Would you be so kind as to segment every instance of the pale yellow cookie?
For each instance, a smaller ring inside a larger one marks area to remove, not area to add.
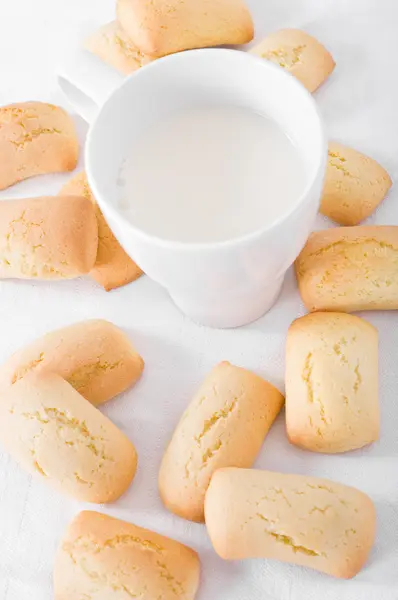
[[[88,184],[85,172],[80,172],[61,188],[60,194],[76,195],[83,196],[90,200],[95,208],[98,224],[98,250],[95,264],[89,275],[102,286],[107,291],[123,286],[135,280],[142,275],[142,271],[130,257],[126,253],[116,239],[106,221],[94,197]]]
[[[204,497],[212,475],[219,468],[228,466],[251,467],[261,448],[263,441],[283,404],[284,399],[280,392],[266,381],[251,372],[223,361],[213,369],[201,386],[179,422],[163,458],[159,475],[159,487],[161,498],[168,509],[180,516],[187,519],[200,522],[204,520]]]
[[[317,311],[321,310],[351,312],[365,310],[387,310],[398,309],[398,226],[360,226],[356,227],[335,228],[313,233],[295,263],[296,273],[300,292],[304,303],[309,311]]]
[[[89,403],[68,383],[57,374],[27,376],[1,393],[0,412],[0,443],[29,473],[39,475],[44,481],[59,491],[82,501],[101,503],[114,501],[124,493],[132,481],[136,470],[137,458],[134,446],[118,428],[98,410]]]
[[[96,259],[98,244],[98,227],[94,209],[91,203],[84,197],[64,196],[42,197],[4,201],[0,202],[0,278],[41,279],[55,280],[76,278],[91,271]]]
[[[53,331],[34,341],[12,355],[0,369],[0,390],[12,386],[29,374],[56,373],[66,380],[85,398],[95,405],[100,405],[135,384],[140,377],[144,367],[144,361],[132,346],[126,335],[112,323],[104,320],[90,320],[81,322]]]
[[[171,539],[124,521],[119,520],[97,512],[83,511],[76,516],[66,531],[56,555],[54,569],[54,586],[55,600],[127,600],[131,598],[142,600],[194,600],[199,585],[200,565],[198,555],[191,549]]]
[[[148,56],[144,54],[134,45],[125,32],[120,26],[116,20],[103,26],[88,37],[85,43],[85,48],[92,53],[96,55],[103,61],[124,75],[128,75],[153,60]]]
[[[211,481],[205,500],[206,526],[215,550],[223,559],[234,560],[253,558],[271,559],[308,567],[341,578],[352,578],[361,570],[367,559],[375,538],[375,509],[370,498],[358,490],[329,480],[297,475],[289,475],[266,471],[226,468],[216,472]]]
[[[342,313],[320,313],[311,314],[295,320],[288,330],[286,356],[286,428],[290,442],[302,448],[316,452],[334,453],[348,451],[360,448],[377,440],[379,435],[380,421],[378,391],[378,332],[371,324],[358,317]]]
[[[373,159],[353,149],[331,141],[329,148],[325,184],[321,203],[320,212],[341,225],[349,226],[356,225],[371,215],[385,197],[392,185],[392,181],[388,173]]]
[[[79,146],[75,127],[73,121],[63,109],[54,105],[40,102],[26,102],[0,107],[0,191],[18,182],[36,175],[68,171],[72,171],[77,165]]]
[[[304,31],[293,29],[282,29],[271,34],[260,43],[250,50],[251,53],[271,61],[285,69],[299,80],[310,92],[314,92],[330,75],[336,66],[333,58],[326,48],[316,39]]]
[[[230,44],[243,44],[249,42],[253,37],[253,22],[249,11],[243,0],[153,0],[149,2],[145,0],[117,0],[117,16],[120,24],[133,43],[144,53],[153,57],[158,57],[188,49]]]

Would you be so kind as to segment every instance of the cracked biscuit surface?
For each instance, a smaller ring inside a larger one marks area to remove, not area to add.
[[[56,373],[67,381],[85,398],[95,405],[100,405],[133,385],[141,376],[144,366],[144,361],[134,349],[126,335],[112,323],[104,320],[91,320],[77,323],[49,333],[13,354],[0,369],[0,391],[14,385],[29,374]]]
[[[281,393],[269,383],[251,372],[223,361],[213,369],[201,386],[179,422],[163,458],[159,475],[159,487],[161,498],[168,509],[180,516],[187,519],[200,522],[204,520],[204,497],[212,475],[218,469],[226,466],[251,467],[258,454],[264,439],[283,404],[284,399]]]
[[[30,374],[2,392],[0,407],[0,440],[2,445],[20,465],[30,473],[38,475],[47,483],[59,491],[82,501],[101,503],[110,502],[120,497],[129,486],[135,475],[137,460],[135,448],[126,436],[108,419],[87,401],[68,383],[57,374]]]
[[[331,141],[328,151],[328,160],[325,183],[321,203],[320,212],[341,225],[350,226],[357,225],[372,214],[385,197],[392,185],[392,180],[384,168],[371,158],[353,149]]]
[[[373,326],[361,318],[343,313],[319,312],[302,317],[293,322],[288,331],[286,355],[286,427],[290,442],[302,448],[316,452],[335,453],[348,451],[362,447],[378,440],[380,423],[378,392],[378,332]]]
[[[351,312],[365,310],[389,310],[398,309],[398,226],[387,226],[378,225],[337,228],[311,233],[306,245],[295,262],[295,267],[300,293],[304,303],[309,311],[338,311]]]
[[[18,182],[33,176],[44,174],[71,171],[76,167],[78,158],[79,146],[74,123],[68,114],[61,108],[51,104],[39,102],[26,102],[0,107],[0,191]]]
[[[223,559],[236,560],[250,558],[260,558],[273,559],[312,568],[340,578],[351,578],[359,572],[365,563],[374,541],[376,516],[373,504],[368,496],[356,489],[328,480],[297,475],[290,475],[258,470],[227,468],[216,471],[207,490],[205,505],[206,526],[215,550]]]
[[[253,23],[249,10],[243,0],[150,0],[117,0],[117,16],[119,23],[133,43],[144,53],[153,57],[158,57],[184,50],[221,45],[244,44],[252,40],[254,30]]]
[[[143,600],[194,600],[199,584],[200,563],[196,552],[178,542],[148,530],[97,512],[84,511],[78,514],[67,529],[56,556],[54,570],[54,588],[56,600],[69,600],[73,598],[96,600],[121,600],[132,598]]]
[[[117,70],[124,75],[128,75],[153,60],[148,56],[142,53],[131,41],[125,32],[120,26],[116,20],[105,25],[89,36],[85,42],[85,48],[92,53],[96,55],[104,62]]]
[[[260,43],[250,50],[251,53],[272,62],[286,70],[297,78],[310,92],[314,92],[329,76],[333,71],[335,67],[335,63],[332,56],[320,42],[306,32],[295,29],[283,29],[272,33],[268,36]]]
[[[74,196],[55,196],[2,201],[0,205],[0,278],[41,279],[51,280],[75,278],[88,273],[92,268],[96,259],[98,244],[98,227],[93,206],[86,198]]]
[[[127,254],[121,246],[113,234],[102,213],[90,189],[85,172],[81,172],[64,185],[60,192],[61,195],[74,195],[83,196],[92,202],[94,206],[98,224],[98,249],[95,264],[90,272],[90,276],[102,286],[107,291],[126,285],[141,276],[143,272]]]

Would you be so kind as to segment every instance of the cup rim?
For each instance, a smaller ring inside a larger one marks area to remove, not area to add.
[[[88,181],[93,193],[101,208],[101,204],[106,205],[106,210],[121,227],[128,228],[142,240],[158,247],[187,252],[192,251],[207,251],[225,249],[254,242],[272,229],[275,229],[299,212],[308,197],[311,190],[317,181],[324,168],[327,154],[327,139],[323,119],[318,106],[313,96],[297,78],[272,62],[242,50],[223,48],[201,48],[181,52],[162,57],[151,62],[125,78],[113,91],[101,107],[89,129],[85,147],[85,162]],[[163,238],[149,233],[137,227],[123,216],[113,203],[104,198],[97,186],[92,170],[90,156],[91,140],[95,129],[102,116],[103,108],[110,104],[118,93],[134,79],[139,78],[143,70],[162,68],[165,62],[177,62],[181,60],[186,60],[186,55],[195,55],[216,53],[219,58],[221,53],[231,55],[239,55],[241,60],[255,61],[266,70],[277,70],[281,76],[289,78],[291,84],[297,91],[305,96],[316,118],[321,144],[324,149],[319,155],[318,160],[306,185],[293,207],[275,220],[259,229],[244,235],[226,240],[211,242],[188,242]]]

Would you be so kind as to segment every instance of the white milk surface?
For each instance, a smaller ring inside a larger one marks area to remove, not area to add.
[[[155,125],[132,143],[131,152],[122,165],[120,175],[121,192],[118,209],[137,227],[150,234],[166,239],[184,242],[217,242],[237,238],[266,227],[291,210],[303,191],[306,183],[304,165],[298,150],[286,134],[275,121],[244,108],[226,107],[198,107],[169,118]]]

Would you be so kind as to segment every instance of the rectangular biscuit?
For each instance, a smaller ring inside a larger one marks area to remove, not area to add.
[[[351,312],[365,310],[389,310],[398,309],[398,226],[360,226],[356,227],[335,228],[313,233],[295,263],[297,279],[301,296],[305,305],[309,311],[336,311]]]
[[[373,504],[368,496],[354,488],[321,478],[276,473],[267,471],[226,468],[216,472],[211,481],[205,500],[206,526],[215,550],[223,559],[236,560],[251,558],[272,559],[307,567],[341,578],[352,578],[361,570],[367,559],[374,541],[376,516]]]
[[[92,204],[86,198],[71,196],[58,196],[54,197],[42,197],[4,201],[0,202],[0,278],[41,279],[51,280],[75,278],[88,273],[92,268],[96,259],[98,244],[98,225]]]
[[[174,513],[184,518],[200,522],[204,521],[204,497],[212,475],[219,468],[229,466],[250,467],[254,462],[268,432],[284,403],[284,397],[274,386],[248,370],[234,366],[227,362],[222,362],[214,368],[202,384],[179,422],[162,460],[159,476],[159,488],[161,497],[165,505]]]
[[[79,145],[75,126],[73,121],[67,113],[61,108],[51,104],[39,102],[26,102],[0,107],[0,191],[18,182],[37,175],[60,172],[71,171],[76,167],[79,153]]]
[[[89,275],[107,291],[126,285],[140,277],[144,273],[127,254],[116,239],[106,221],[95,199],[89,186],[85,172],[80,172],[64,185],[60,192],[62,194],[83,196],[89,200],[94,206],[98,224],[98,249],[95,264]]]
[[[88,37],[85,42],[85,48],[89,51],[97,56],[104,62],[117,70],[124,75],[128,75],[133,72],[152,61],[153,59],[143,53],[134,45],[125,32],[120,26],[116,20],[103,26]]]
[[[133,43],[144,53],[153,57],[158,57],[188,49],[225,45],[245,44],[253,39],[253,22],[249,11],[243,0],[153,0],[149,2],[145,0],[117,0],[117,16],[119,23]]]
[[[135,474],[137,461],[135,448],[125,435],[107,418],[87,401],[69,384],[57,374],[50,373],[43,375],[29,375],[2,392],[0,406],[0,442],[19,464],[30,473],[38,475],[47,483],[62,493],[81,501],[100,503],[115,501],[127,490]]]
[[[372,214],[385,197],[392,185],[392,180],[384,168],[371,158],[353,149],[334,142],[329,143],[328,160],[325,183],[321,203],[320,212],[341,225],[350,226],[357,225]]]
[[[380,413],[378,395],[378,332],[371,324],[358,317],[342,313],[319,312],[307,315],[294,321],[288,330],[286,353],[286,422],[287,434],[291,443],[310,451],[330,453],[343,452],[359,448],[378,439],[380,424]]]
[[[55,373],[64,378],[85,398],[95,405],[100,405],[135,384],[143,372],[144,362],[140,355],[136,352],[126,335],[112,323],[104,320],[87,320],[51,332],[29,344],[12,355],[0,369],[0,389],[4,390],[30,374]]]
[[[261,42],[250,50],[250,53],[271,61],[286,70],[294,76],[306,87],[308,91],[313,92],[328,78],[335,68],[335,63],[333,58],[326,48],[317,40],[306,32],[295,29],[283,29],[272,33]]]
[[[55,600],[80,600],[87,599],[94,600],[135,598],[145,600],[194,600],[199,584],[200,563],[196,552],[174,540],[124,521],[97,512],[83,511],[76,516],[66,531],[56,555],[54,569],[54,584]]]

